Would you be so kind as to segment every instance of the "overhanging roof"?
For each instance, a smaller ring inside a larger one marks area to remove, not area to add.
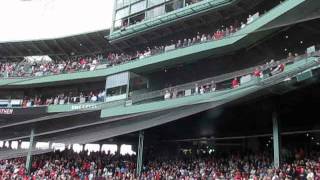
[[[104,38],[109,33],[109,29],[108,29],[87,33],[51,39],[33,40],[14,42],[0,42],[0,57],[4,57],[17,58],[27,56],[48,55],[54,58],[63,56],[68,55],[80,55],[96,53],[100,53],[113,50],[108,41],[108,40]]]

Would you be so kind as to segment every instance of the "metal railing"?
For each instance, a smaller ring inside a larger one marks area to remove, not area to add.
[[[190,89],[194,89],[196,84],[198,84],[198,87],[209,84],[213,81],[216,84],[226,82],[231,80],[236,77],[241,77],[247,75],[252,74],[255,69],[259,67],[262,72],[269,68],[273,68],[277,66],[276,62],[274,64],[270,66],[265,64],[252,67],[237,71],[225,74],[196,81],[179,85],[173,86],[172,87],[154,91],[146,93],[140,94],[133,94],[131,97],[132,102],[135,103],[150,100],[157,98],[163,97],[168,89],[174,89],[179,92],[180,91],[184,91]],[[297,62],[306,58],[320,55],[320,51],[317,51],[313,53],[308,55],[309,54],[304,54],[291,59],[286,58],[286,59],[279,60],[280,63],[288,64]],[[219,89],[216,91],[222,91],[226,89],[224,89]],[[231,85],[231,82],[227,83]]]

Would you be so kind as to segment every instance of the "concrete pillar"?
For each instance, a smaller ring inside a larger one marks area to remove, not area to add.
[[[8,146],[9,144],[8,148],[11,149],[12,149],[12,141],[8,141]]]
[[[119,156],[120,156],[121,148],[121,144],[119,142],[117,145],[117,150],[116,155]]]
[[[273,148],[274,160],[274,164],[275,168],[279,168],[281,160],[281,156],[280,152],[281,142],[280,132],[279,123],[278,115],[276,111],[275,110],[272,114],[273,128]]]
[[[22,147],[22,140],[20,140],[18,141],[18,145],[17,149],[22,149],[21,145]]]
[[[52,149],[52,146],[53,144],[51,140],[49,143],[49,149]]]
[[[31,160],[32,156],[32,150],[35,145],[34,140],[34,129],[32,129],[30,135],[29,147],[26,161],[26,166],[27,174],[30,174],[31,165],[32,161],[31,163],[32,159]]]
[[[102,148],[103,144],[99,144],[99,152],[101,153],[102,152]]]
[[[143,155],[144,139],[144,133],[145,132],[141,131],[139,133],[138,151],[137,160],[137,175],[139,176],[141,175],[143,160]]]

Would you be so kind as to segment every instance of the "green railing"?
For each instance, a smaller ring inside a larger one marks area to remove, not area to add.
[[[148,102],[130,106],[125,107],[117,107],[110,109],[103,109],[101,112],[101,117],[108,117],[120,115],[124,115],[134,113],[149,112],[173,108],[186,105],[199,104],[199,103],[224,101],[229,102],[234,99],[238,98],[243,97],[259,90],[278,84],[282,82],[287,78],[292,78],[305,71],[314,68],[319,68],[320,66],[318,57],[310,56],[312,57],[306,57],[297,62],[298,63],[291,64],[286,67],[284,72],[277,74],[273,76],[260,79],[254,79],[248,83],[241,85],[237,88],[233,89],[229,89],[207,93],[200,95],[185,96],[178,98],[166,100],[163,98],[159,100]]]

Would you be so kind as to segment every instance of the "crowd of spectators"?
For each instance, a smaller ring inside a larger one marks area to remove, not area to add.
[[[246,23],[241,22],[241,24],[235,24],[227,26],[222,26],[214,32],[206,33],[202,33],[198,32],[192,37],[187,37],[183,39],[176,41],[172,40],[168,43],[151,47],[147,47],[143,50],[138,51],[134,53],[110,53],[105,57],[102,55],[78,56],[79,57],[67,57],[63,60],[41,61],[37,62],[37,61],[17,63],[13,62],[12,63],[6,62],[0,62],[0,76],[7,77],[20,77],[39,76],[52,75],[64,73],[70,73],[78,71],[92,71],[96,69],[103,59],[106,59],[106,66],[112,66],[120,64],[136,59],[140,59],[157,54],[180,48],[191,46],[195,44],[207,42],[208,41],[219,40],[226,37],[231,35],[248,24],[249,24],[259,17],[259,13],[255,13],[257,14],[251,15],[247,18]]]
[[[245,83],[249,82],[253,79],[261,79],[265,77],[269,77],[277,74],[283,72],[287,63],[289,64],[293,63],[298,60],[298,54],[292,55],[292,53],[289,53],[287,59],[283,59],[282,61],[276,61],[272,60],[262,65],[256,67],[253,72],[245,72],[249,74],[247,74],[236,77],[231,76],[224,80],[218,82],[219,84],[223,84],[223,86],[220,85],[217,87],[217,82],[210,78],[198,81],[191,87],[192,83],[189,83],[168,88],[161,90],[164,100],[172,99],[193,95],[199,95],[218,90],[224,90],[230,88],[234,89]],[[73,104],[93,102],[104,102],[106,95],[105,90],[96,90],[98,91],[93,91],[74,93],[71,92],[67,94],[63,93],[47,98],[41,96],[29,97],[24,97],[21,103],[21,107],[28,107],[44,105],[52,105]],[[230,78],[232,80],[229,82]]]
[[[107,56],[107,60],[109,64],[111,66],[119,64],[130,61],[136,59],[141,59],[150,56],[165,52],[176,49],[191,46],[195,44],[204,43],[210,41],[219,40],[229,36],[233,34],[247,25],[251,23],[259,17],[259,13],[258,12],[253,15],[249,15],[245,22],[241,22],[240,24],[234,23],[232,25],[226,26],[222,25],[221,28],[220,28],[213,32],[203,33],[198,32],[192,37],[187,37],[183,39],[177,40],[176,41],[172,40],[168,43],[151,47],[148,47],[143,50],[141,50],[129,55],[124,53],[119,54],[115,53],[111,53]]]
[[[13,62],[4,61],[0,61],[0,77],[3,76],[7,77],[12,76],[14,71],[15,71],[16,64],[15,62],[11,63]]]
[[[70,73],[78,71],[92,71],[96,69],[103,59],[103,55],[92,55],[88,56],[67,57],[63,60],[53,60],[49,61],[47,60],[43,61],[41,60],[37,61],[25,60],[19,63],[13,62],[0,62],[0,77],[22,77],[39,76],[52,75],[64,73]]]
[[[263,65],[256,67],[254,71],[239,77],[235,77],[231,80],[230,87],[226,87],[222,88],[223,89],[230,88],[234,89],[239,87],[240,85],[248,82],[255,78],[260,79],[264,78],[265,77],[269,77],[275,75],[284,71],[286,63],[292,63],[297,58],[292,58],[290,52],[288,58],[287,62],[276,61],[272,60]],[[195,87],[177,88],[180,86],[166,88],[164,94],[164,100],[173,99],[180,97],[184,97],[185,96],[202,94],[216,91],[217,89],[217,83],[213,80],[211,80],[211,82],[200,83],[196,82],[194,86]],[[218,89],[219,90],[221,90],[221,88]]]
[[[28,107],[46,105],[57,105],[70,104],[74,104],[92,102],[92,103],[97,102],[103,102],[106,95],[105,90],[98,90],[100,91],[81,92],[78,94],[71,93],[67,94],[62,93],[54,97],[46,98],[40,97],[42,96],[37,96],[32,98],[26,97],[22,100],[22,102],[21,106],[24,107]]]
[[[41,179],[79,179],[88,180],[99,179],[103,180],[110,179],[124,179],[128,180],[139,179],[150,179],[159,180],[163,179],[170,180],[213,180],[220,179],[249,180],[290,180],[294,179],[309,180],[320,180],[320,156],[319,152],[302,153],[298,150],[293,157],[288,158],[279,168],[275,168],[272,161],[272,156],[268,153],[247,154],[235,153],[220,154],[216,153],[206,153],[199,155],[190,154],[178,155],[173,158],[165,157],[161,157],[151,160],[145,159],[140,177],[136,177],[136,157],[127,155],[123,156],[118,154],[114,155],[103,152],[92,152],[88,155],[87,151],[76,153],[70,150],[60,151],[34,156],[33,158],[30,177],[26,173],[25,162],[25,158],[20,158],[0,161],[0,179],[6,180],[17,179],[21,179],[25,180],[30,179],[34,180]]]
[[[65,73],[70,73],[78,71],[91,71],[95,70],[97,66],[100,62],[102,58],[101,54],[98,56],[84,56],[69,58],[65,60],[46,62],[33,62],[28,66],[31,66],[31,76],[39,76],[56,74]],[[20,66],[22,67],[19,67],[18,72],[17,71],[18,76],[23,76],[29,72],[24,72],[24,66]]]

